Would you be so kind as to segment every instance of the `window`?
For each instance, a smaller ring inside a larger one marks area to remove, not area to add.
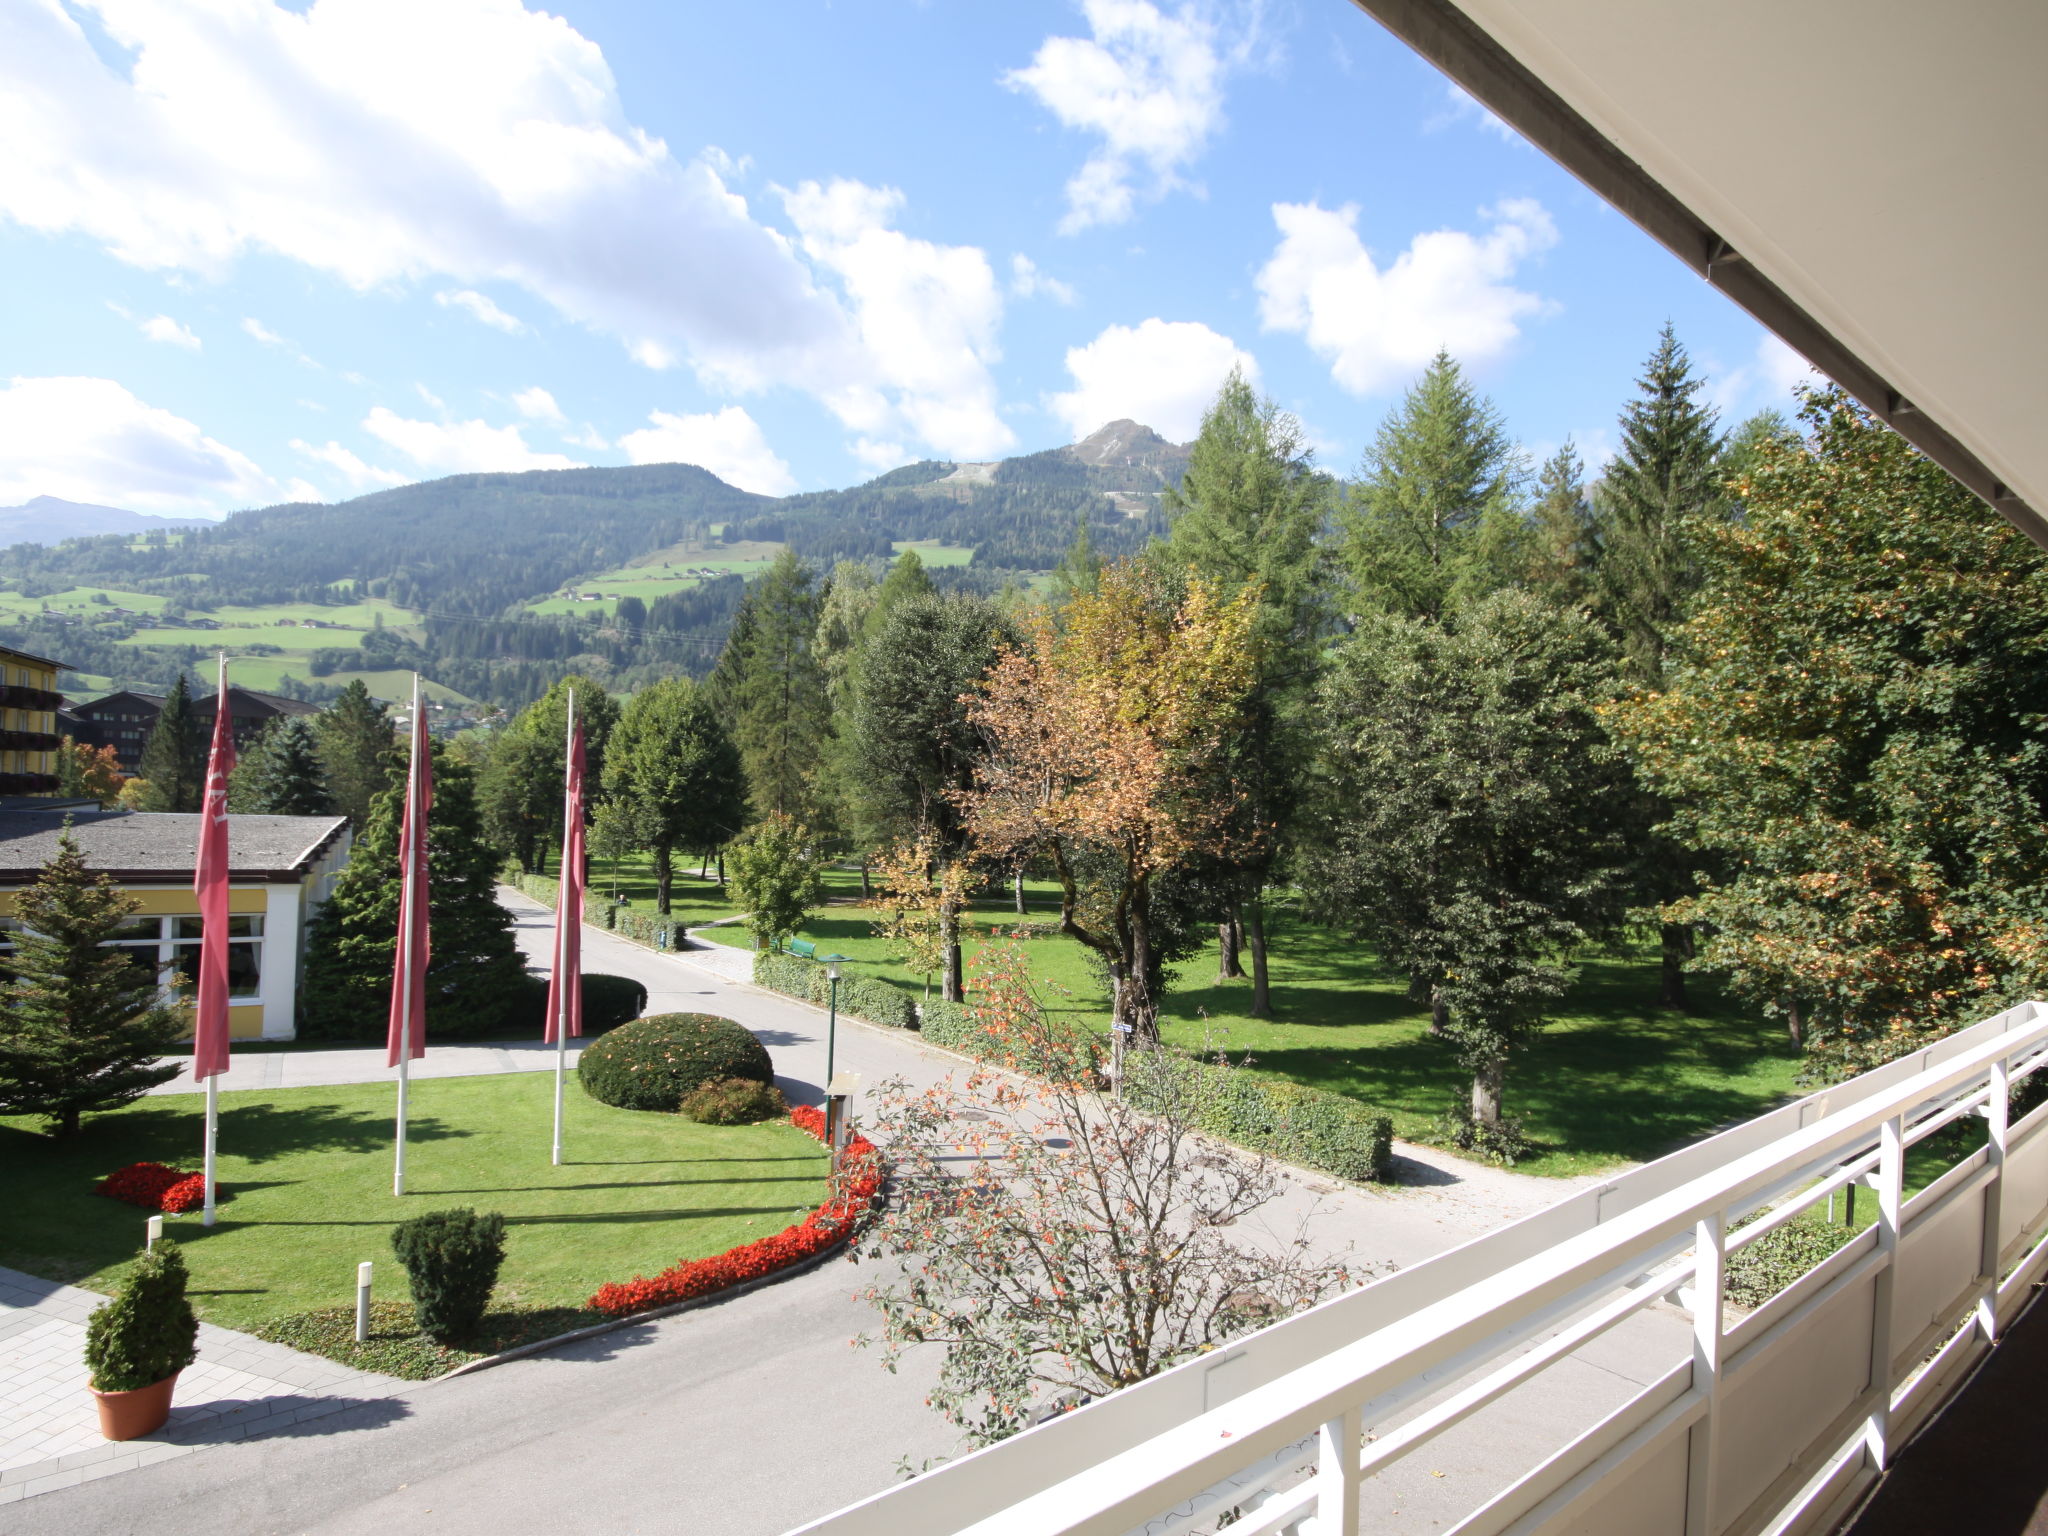
[[[228,977],[230,998],[253,998],[259,995],[263,920],[260,916],[232,915],[228,919]],[[175,970],[186,987],[196,987],[204,920],[195,916],[163,920],[172,931],[169,936]]]

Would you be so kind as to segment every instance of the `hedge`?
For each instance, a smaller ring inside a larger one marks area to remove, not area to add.
[[[1135,1053],[1128,1058],[1123,1093],[1136,1107],[1159,1112],[1176,1096],[1185,1095],[1195,1126],[1208,1133],[1357,1183],[1384,1179],[1391,1158],[1392,1128],[1390,1117],[1341,1094],[1254,1074],[1240,1067],[1223,1068],[1164,1049],[1149,1059]]]
[[[584,921],[656,948],[679,949],[688,947],[686,926],[680,919],[634,908],[617,906],[607,895],[586,890],[584,897]],[[505,877],[508,882],[528,896],[552,908],[558,905],[559,883],[555,877],[522,873],[510,873]]]
[[[842,972],[838,994],[839,1012],[881,1026],[907,1029],[913,1025],[915,1014],[911,1000],[889,983],[865,976]],[[815,961],[764,951],[755,954],[752,978],[757,985],[825,1007],[830,1001],[830,984],[826,966]]]
[[[1070,1024],[1049,1024],[1046,1060],[1020,1059],[1011,1045],[985,1028],[977,1009],[972,1004],[935,1000],[921,1005],[921,1027],[924,1037],[933,1043],[974,1057],[1062,1081],[1090,1080],[1100,1074],[1103,1063],[1103,1043],[1094,1033]]]

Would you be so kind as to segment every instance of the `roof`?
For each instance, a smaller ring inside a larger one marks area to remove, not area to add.
[[[319,713],[319,707],[306,701],[258,691],[231,684],[228,689],[231,701],[231,710],[242,701],[251,701],[269,708],[275,713],[283,715],[311,715]],[[216,694],[209,693],[194,698],[194,713],[209,715],[213,712]]]
[[[165,701],[165,696],[146,693],[136,690],[119,690],[90,701],[69,706],[73,712],[83,715],[98,712],[102,707],[124,700],[137,700],[160,709]]]
[[[61,670],[69,669],[69,663],[42,656],[12,647],[0,645],[0,656]]]
[[[89,866],[120,879],[146,883],[191,880],[202,818],[199,814],[119,811],[0,810],[0,885],[21,885],[54,856],[67,820]],[[230,878],[292,881],[302,877],[347,827],[346,818],[235,814],[229,817]]]
[[[2048,306],[2039,301],[2040,253],[2048,225],[2048,96],[2038,78],[2048,47],[2048,6],[1927,4],[1922,0],[1787,5],[1781,0],[1638,0],[1624,7],[1571,0],[1354,0],[1368,11],[2034,539],[2048,547],[2048,372]]]

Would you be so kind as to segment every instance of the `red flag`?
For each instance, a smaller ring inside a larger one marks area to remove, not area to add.
[[[235,766],[231,716],[224,680],[215,697],[215,720],[201,815],[194,883],[202,924],[193,1049],[193,1076],[198,1082],[229,1070],[228,970],[229,864],[228,779]]]
[[[556,962],[551,975],[544,1041],[556,1044],[558,1022],[566,1018],[568,1037],[581,1037],[580,936],[585,880],[584,784],[585,756],[583,732],[578,726],[571,737],[565,772],[565,817],[557,912]]]
[[[403,1053],[416,1060],[424,1055],[426,975],[430,958],[428,817],[432,799],[431,755],[424,710],[415,696],[406,802],[400,849],[400,909],[387,1042],[387,1066],[397,1066]]]

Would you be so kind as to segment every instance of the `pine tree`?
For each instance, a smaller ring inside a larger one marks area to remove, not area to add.
[[[124,948],[104,947],[141,903],[115,886],[108,874],[91,874],[67,826],[57,852],[16,900],[19,922],[4,1015],[0,1015],[0,1112],[47,1117],[56,1136],[76,1134],[83,1114],[115,1109],[176,1076],[179,1067],[157,1061],[187,1030],[178,1010],[165,1004],[153,963],[138,964]]]
[[[139,807],[146,811],[197,812],[203,794],[207,740],[193,708],[187,681],[181,673],[164,704],[142,754],[137,776],[148,783]]]
[[[1590,600],[1591,567],[1596,549],[1581,457],[1569,438],[1539,469],[1536,500],[1531,510],[1529,582],[1533,588],[1561,606],[1582,607]]]
[[[305,717],[284,717],[270,722],[238,763],[229,785],[229,810],[239,813],[304,816],[327,816],[336,814],[312,726]]]
[[[1599,548],[1593,588],[1598,610],[1621,641],[1630,676],[1649,689],[1661,686],[1671,638],[1700,579],[1696,524],[1725,510],[1717,461],[1721,447],[1715,412],[1695,399],[1705,382],[1692,376],[1688,355],[1667,323],[1637,385],[1642,395],[1625,406],[1620,423],[1622,443],[1594,498],[1594,534]]]
[[[740,756],[719,722],[703,690],[685,677],[656,682],[633,696],[612,733],[603,780],[608,809],[616,807],[634,844],[654,853],[657,911],[670,912],[674,853],[723,846],[740,832],[746,808]]]
[[[1514,507],[1522,461],[1495,406],[1472,390],[1455,361],[1440,351],[1399,406],[1382,423],[1358,481],[1340,512],[1341,558],[1349,571],[1360,608],[1437,621],[1456,607],[1510,584],[1519,573],[1523,527]]]
[[[1088,515],[1085,509],[1077,515],[1075,538],[1053,573],[1047,599],[1057,609],[1063,609],[1076,595],[1091,595],[1098,589],[1104,561],[1094,548]]]
[[[1622,445],[1594,497],[1594,533],[1598,552],[1592,575],[1594,605],[1620,642],[1629,678],[1645,690],[1662,689],[1672,640],[1701,581],[1700,543],[1706,524],[1725,515],[1715,412],[1694,399],[1705,383],[1691,374],[1689,357],[1668,322],[1638,384],[1641,396],[1626,406],[1621,417]],[[1660,797],[1645,793],[1634,810],[1641,829],[1640,896],[1647,905],[1676,902],[1695,890],[1694,857],[1672,840],[1651,830],[1669,820],[1670,806]],[[1666,1007],[1687,1007],[1684,967],[1695,951],[1694,932],[1689,924],[1665,923],[1661,930],[1660,1002]]]
[[[829,726],[829,707],[815,645],[820,598],[811,573],[787,546],[760,579],[752,598],[752,621],[744,652],[738,659],[733,736],[742,756],[753,810],[757,815],[776,812],[806,820],[814,813],[819,762]],[[894,570],[878,596],[877,611],[888,601]]]
[[[1252,631],[1259,673],[1249,706],[1252,722],[1237,740],[1231,781],[1242,797],[1230,862],[1188,872],[1196,885],[1214,889],[1219,938],[1219,978],[1235,977],[1240,936],[1249,937],[1253,963],[1252,1017],[1269,1017],[1271,1012],[1262,892],[1280,849],[1280,833],[1291,819],[1308,751],[1304,715],[1327,625],[1325,564],[1317,542],[1328,506],[1328,484],[1316,471],[1299,422],[1257,392],[1234,370],[1205,417],[1180,486],[1164,498],[1172,529],[1159,558],[1195,573],[1226,597],[1255,586],[1259,595]]]
[[[385,705],[372,699],[360,678],[351,680],[331,706],[315,719],[314,732],[329,791],[337,812],[348,816],[359,831],[366,825],[373,802],[392,783],[394,739]]]
[[[433,745],[434,795],[429,834],[431,963],[426,980],[429,1038],[502,1038],[526,1026],[537,1009],[508,911],[495,898],[500,855],[482,836],[474,773],[439,741]],[[300,1030],[310,1038],[381,1039],[387,1024],[400,895],[398,849],[405,799],[402,781],[380,794],[327,903],[310,925],[300,1006]],[[403,774],[405,749],[399,748],[397,769]]]

